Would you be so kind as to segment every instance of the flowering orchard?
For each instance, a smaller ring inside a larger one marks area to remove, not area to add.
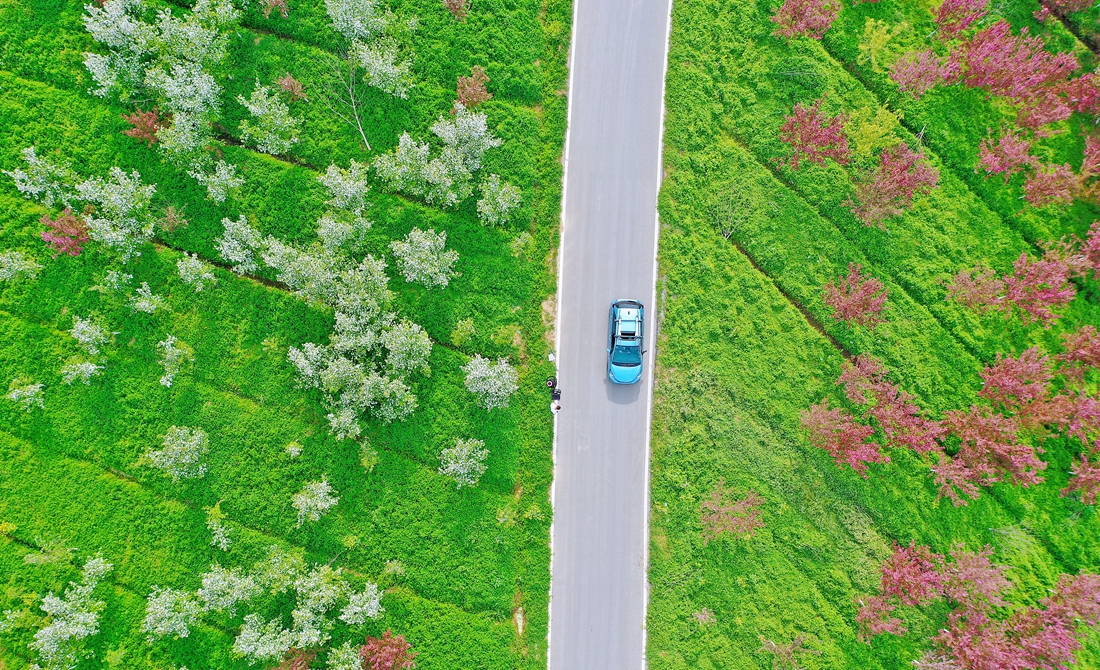
[[[1099,154],[1095,2],[875,1],[778,0],[762,3],[674,2],[666,103],[658,291],[661,315],[652,435],[648,655],[655,667],[953,668],[958,669],[1089,667],[1096,664],[1096,575],[1100,573],[1097,395],[1097,236],[1100,232]]]
[[[546,667],[552,421],[535,390],[552,370],[540,305],[555,292],[552,264],[543,262],[556,246],[565,104],[569,3],[511,7],[442,2],[198,0],[167,5],[133,0],[60,5],[45,13],[19,4],[0,26],[5,51],[0,114],[0,196],[7,214],[0,235],[0,458],[5,484],[0,500],[0,616],[0,667],[56,669],[126,667],[225,670],[252,668]]]

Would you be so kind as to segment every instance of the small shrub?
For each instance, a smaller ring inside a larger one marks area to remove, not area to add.
[[[88,361],[70,363],[61,368],[60,373],[64,384],[70,385],[79,378],[86,385],[90,385],[91,377],[101,374],[104,366]]]
[[[166,303],[163,297],[152,293],[151,288],[147,282],[142,282],[141,286],[135,290],[135,295],[131,296],[130,303],[131,308],[135,311],[150,314],[155,313],[157,309],[165,308]]]
[[[158,109],[155,107],[148,111],[142,111],[139,107],[133,115],[122,114],[122,118],[130,124],[132,128],[122,131],[124,135],[146,142],[150,149],[157,141],[157,133],[171,125],[172,115],[168,114],[161,115]]]
[[[305,93],[303,84],[288,73],[276,80],[282,91],[288,94],[291,102],[302,100],[308,100]],[[274,0],[284,2],[284,19],[285,17],[285,0]]]
[[[288,18],[288,7],[287,0],[262,0],[263,15],[265,19],[269,19],[272,11],[277,9],[283,18]]]
[[[476,334],[476,329],[472,319],[469,318],[457,321],[450,335],[451,342],[457,347],[463,346],[472,336]]]
[[[193,360],[193,354],[188,346],[170,334],[157,345],[160,352],[160,362],[166,372],[159,380],[160,384],[166,387],[171,387],[175,377],[180,371],[184,363]]]
[[[469,11],[469,0],[443,0],[444,7],[458,20],[465,20]]]
[[[750,538],[757,529],[765,526],[759,518],[760,508],[764,500],[751,489],[742,499],[731,502],[727,500],[731,491],[725,488],[724,479],[720,478],[718,484],[710,493],[710,497],[702,501],[700,505],[704,544],[724,534],[732,534]]]

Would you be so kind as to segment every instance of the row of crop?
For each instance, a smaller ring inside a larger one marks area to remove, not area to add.
[[[232,391],[243,392],[266,403],[270,403],[281,397],[283,407],[301,406],[302,393],[291,389],[292,379],[278,353],[264,354],[257,358],[258,350],[263,350],[262,343],[267,340],[278,352],[289,343],[308,339],[302,336],[324,327],[325,318],[318,322],[311,312],[293,298],[278,295],[249,282],[238,281],[224,290],[214,289],[203,296],[197,295],[186,298],[192,309],[186,318],[180,318],[196,336],[177,335],[195,345],[197,357],[203,358],[203,352],[207,353],[206,364],[214,363],[214,367],[207,367],[203,374],[209,378],[222,382],[219,386]],[[63,301],[71,303],[74,295],[80,295],[80,289],[89,286],[99,279],[99,268],[80,259],[69,259],[64,257],[52,262],[60,265],[52,278],[58,290],[56,295],[31,293],[37,303],[33,311],[55,320],[58,307],[71,305],[57,305],[57,298],[64,296]],[[460,416],[449,397],[445,403],[434,397],[428,404],[442,421],[419,416],[409,425],[401,425],[379,431],[384,440],[380,443],[402,450],[422,451],[434,441],[423,437],[425,432],[435,434],[432,429],[453,429],[455,417]],[[139,280],[150,280],[159,293],[165,285],[189,291],[173,278],[175,257],[170,256],[146,267],[144,261],[138,263],[134,272]],[[36,240],[35,220],[42,211],[9,199],[13,213],[21,212],[8,220],[24,222],[9,228],[13,235],[26,241],[33,248],[41,243]],[[261,486],[248,496],[231,495],[244,508],[249,501],[257,503],[256,507],[263,510],[266,505],[265,487]],[[507,601],[502,595],[498,606],[508,612],[512,589],[505,586],[507,582],[498,573],[493,579],[497,587],[508,593]],[[485,297],[485,304],[497,312],[511,315],[511,311],[497,301],[492,301],[492,292],[481,289],[476,292]],[[91,308],[99,305],[100,298],[93,293],[84,293],[73,307]],[[438,565],[437,559],[430,550],[431,544],[419,541],[419,532],[413,531],[418,538],[414,545],[423,549],[429,565]],[[28,85],[23,91],[40,93],[44,102],[58,93]],[[489,563],[482,569],[469,571],[458,569],[459,573],[467,572],[484,576],[495,572],[498,567]],[[537,503],[517,512],[532,512],[539,517],[546,518],[549,509],[539,511]],[[55,109],[80,102],[63,99],[52,101]],[[448,319],[448,323],[438,329],[442,337],[447,337],[454,322]],[[385,528],[391,535],[409,531],[398,523],[395,528]],[[547,456],[537,451],[532,463],[539,469],[546,467],[537,461]],[[142,371],[150,375],[147,382],[155,388],[155,374],[147,369]],[[321,417],[313,414],[313,423],[322,433],[325,429],[319,425]],[[269,419],[257,421],[257,425],[277,425],[277,421]],[[502,273],[498,273],[488,278],[498,287]],[[42,119],[48,105],[39,106],[36,118]],[[499,510],[494,508],[481,512],[491,519]],[[259,157],[258,162],[281,168],[279,164]],[[500,440],[503,445],[510,445],[518,441],[510,437]],[[505,509],[522,505],[503,502],[498,508]],[[147,353],[144,363],[146,368],[155,367]],[[397,552],[391,551],[386,556],[377,558],[376,562],[391,558]],[[92,125],[82,128],[91,135],[97,129]],[[233,281],[227,273],[221,273],[222,282]],[[282,370],[278,377],[271,377],[271,368]],[[34,129],[18,124],[20,130],[30,133]],[[437,301],[438,309],[445,309],[451,305]],[[154,333],[142,332],[143,339],[152,337]],[[244,486],[248,485],[247,475],[252,468],[246,468]],[[228,301],[220,298],[227,293],[234,297]],[[536,566],[542,552],[535,550]],[[441,582],[445,577],[437,572],[432,572]],[[89,121],[95,119],[95,113],[83,117]],[[537,402],[539,415],[544,409],[541,402]],[[428,461],[434,460],[434,455],[423,454]],[[117,310],[122,321],[125,308]],[[396,498],[400,499],[409,491],[403,490]],[[348,460],[354,461],[358,455],[351,453]],[[246,328],[241,318],[246,319],[251,314]],[[409,564],[419,564],[419,559],[413,558]],[[484,321],[478,321],[479,328],[485,329]],[[515,302],[527,302],[517,295]],[[446,355],[444,350],[437,349],[438,355]],[[251,440],[255,438],[255,433],[247,432]],[[459,309],[469,309],[471,305],[463,305]],[[536,579],[542,570],[536,567]],[[460,396],[466,393],[455,387]],[[466,542],[459,532],[457,539]],[[430,526],[440,528],[439,524],[433,522]],[[221,358],[227,358],[222,364],[217,363]],[[331,539],[325,545],[335,545]],[[446,367],[452,367],[459,363],[451,363]],[[237,354],[226,357],[226,352]],[[136,417],[126,418],[127,423]],[[82,146],[78,139],[74,144]],[[448,394],[445,388],[441,395]],[[321,444],[322,451],[328,450]],[[231,322],[233,327],[225,328]],[[123,142],[129,138],[119,138]],[[439,381],[438,373],[434,380]],[[353,448],[344,451],[354,452]],[[467,403],[465,410],[470,411]],[[487,482],[492,481],[492,474]],[[505,465],[506,470],[512,466]]]
[[[0,451],[3,455],[0,519],[16,527],[0,539],[0,559],[7,588],[2,606],[4,610],[28,609],[26,599],[51,591],[59,594],[75,573],[69,565],[101,552],[116,568],[96,594],[107,601],[108,614],[103,618],[102,632],[91,641],[100,658],[106,650],[122,650],[132,668],[143,657],[166,657],[170,648],[146,645],[140,627],[144,612],[144,599],[151,585],[182,586],[209,567],[215,551],[204,542],[205,514],[201,511],[161,499],[142,487],[105,473],[101,468],[54,454],[5,433],[0,433]],[[214,628],[197,632],[187,645],[188,655],[173,660],[201,668],[245,667],[229,658],[230,636]],[[26,555],[41,553],[15,543],[12,537],[39,549],[60,546],[76,549],[75,556],[54,563],[36,564],[23,559]],[[28,647],[33,630],[15,629],[4,636],[7,658],[34,658]]]
[[[491,154],[485,171],[503,171],[509,179],[525,187],[533,180],[530,156],[538,141],[531,113],[515,104],[537,102],[542,82],[538,78],[515,85],[507,61],[513,54],[500,54],[501,60],[490,60],[494,55],[442,54],[437,62],[446,64],[446,72],[415,72],[420,84],[404,100],[362,85],[363,121],[367,138],[375,150],[391,148],[404,130],[415,136],[425,135],[428,126],[441,114],[446,114],[455,98],[455,81],[458,75],[468,75],[473,64],[487,68],[494,97],[486,106],[493,124],[507,140],[504,146]],[[332,80],[333,53],[308,45],[239,28],[230,35],[227,59],[234,67],[224,82],[222,126],[239,138],[239,124],[249,113],[235,101],[238,95],[247,99],[256,83],[277,88],[276,79],[288,73],[303,84],[305,99],[291,103],[290,111],[301,123],[300,140],[288,153],[321,169],[333,161],[344,165],[351,157],[361,161],[368,155],[357,131],[334,114],[325,100],[337,89]],[[81,7],[72,5],[48,21],[31,13],[5,25],[2,32],[9,43],[25,45],[18,58],[4,63],[6,67],[19,76],[42,81],[64,89],[86,92],[93,83],[82,62],[84,51],[103,51],[84,30]],[[420,45],[445,44],[434,38],[416,41]],[[534,62],[538,56],[513,56],[520,62]],[[538,48],[538,40],[532,40],[526,49]],[[523,88],[520,96],[512,93],[517,87]],[[133,139],[135,149],[141,143]]]
[[[874,572],[891,540],[928,542],[943,548],[958,540],[977,547],[998,537],[989,530],[1042,520],[1043,513],[1028,520],[986,495],[967,509],[935,504],[935,491],[922,465],[902,455],[883,470],[872,469],[869,482],[842,470],[806,443],[796,419],[803,404],[830,388],[842,358],[731,245],[712,233],[705,211],[682,202],[690,198],[674,161],[662,203],[662,220],[670,225],[662,237],[661,265],[668,290],[658,364],[662,370],[656,392],[652,493],[655,544],[651,554],[651,657],[656,667],[701,667],[701,656],[718,667],[723,664],[704,641],[725,652],[747,655],[760,646],[757,634],[785,643],[799,630],[816,636],[815,649],[827,651],[823,659],[807,659],[808,667],[894,667],[913,657],[911,641],[881,641],[872,650],[855,641],[853,598],[874,588]],[[737,491],[756,490],[763,498],[763,528],[752,540],[722,539],[704,546],[699,523],[699,503],[720,477]],[[691,616],[706,606],[718,620],[711,629]],[[667,649],[685,656],[682,665],[658,663]],[[1075,531],[1073,541],[1087,540],[1091,526]],[[1058,481],[1048,486],[1056,506]],[[1048,555],[1035,559],[1056,565]]]
[[[543,87],[553,83],[557,73],[547,78],[544,49],[555,36],[542,34],[547,22],[568,21],[568,12],[563,17],[560,6],[529,1],[523,3],[479,2],[476,8],[470,6],[466,16],[460,19],[449,12],[442,0],[400,0],[386,3],[400,21],[415,20],[416,27],[404,53],[413,58],[413,69],[423,80],[420,92],[431,89],[431,95],[446,95],[445,91],[453,91],[455,76],[467,74],[471,65],[478,63],[497,76],[494,94],[516,102],[537,103],[544,92]],[[277,8],[264,17],[265,3],[245,3],[241,23],[256,32],[272,34],[317,47],[331,53],[340,53],[346,49],[346,41],[334,30],[324,4],[319,2],[287,7],[287,18]],[[191,7],[185,0],[172,0],[170,4],[182,9]],[[430,35],[430,41],[418,38]]]
[[[95,466],[54,455],[11,436],[0,434],[4,446],[5,494],[0,501],[0,517],[17,527],[4,537],[0,560],[9,565],[5,609],[25,609],[24,597],[51,590],[59,594],[72,573],[65,558],[56,563],[32,564],[22,557],[39,551],[22,548],[9,537],[31,545],[41,542],[78,548],[77,562],[99,551],[115,566],[105,586],[95,593],[107,601],[101,633],[92,640],[99,659],[109,653],[126,659],[129,668],[169,660],[177,665],[202,668],[247,667],[228,654],[237,618],[210,617],[185,640],[165,640],[149,645],[141,629],[145,596],[151,584],[194,589],[199,585],[197,577],[215,560],[226,566],[248,567],[266,555],[273,539],[235,527],[235,547],[226,555],[199,540],[206,534],[204,512],[159,498],[141,486],[107,474]],[[388,589],[383,597],[384,617],[359,629],[336,631],[337,637],[373,636],[390,627],[404,631],[420,652],[420,666],[443,668],[459,666],[502,667],[502,652],[511,644],[511,628],[488,615],[466,613],[452,606],[419,598],[408,589],[405,575],[376,575]],[[29,633],[5,637],[13,657],[25,657]],[[455,631],[464,631],[461,644],[454,644]],[[308,555],[306,559],[324,560],[321,555]]]
[[[190,296],[190,330],[173,333],[193,347],[200,362],[195,371],[221,388],[286,406],[300,406],[303,393],[293,388],[293,377],[283,359],[286,345],[321,339],[329,324],[292,298],[275,295],[256,285],[241,281],[243,292],[218,290]],[[477,332],[465,346],[486,347],[503,353],[511,350],[512,342],[493,343],[497,331],[512,333],[506,326],[517,323],[512,305],[531,305],[520,282],[507,280],[514,275],[494,264],[500,262],[523,263],[501,253],[486,254],[488,245],[477,237],[493,233],[473,226],[473,239],[456,235],[460,249],[478,259],[469,265],[459,264],[465,275],[451,284],[446,293],[461,291],[459,300],[447,301],[445,292],[438,297],[407,289],[403,293],[418,318],[429,317],[425,324],[433,336],[445,342],[458,321],[473,316]],[[424,391],[432,396],[423,400],[421,409],[409,423],[378,429],[380,444],[411,453],[425,462],[435,461],[433,451],[455,431],[470,432],[483,420],[480,409],[459,411],[453,404],[468,396],[460,387],[438,387],[442,374],[462,363],[449,356],[445,370],[439,363],[431,384],[423,383]],[[69,127],[74,136],[62,144],[85,149],[76,157],[84,164],[110,164],[110,148],[106,157],[89,157],[92,148],[123,145],[115,150],[121,155],[129,138],[117,137],[96,146],[91,140],[98,130],[95,113],[68,95],[34,86],[8,87],[15,97],[36,97],[36,119],[45,127]],[[100,267],[84,265],[81,259],[60,258],[52,262],[65,265],[67,270],[56,274],[65,281],[59,292],[74,309],[88,310],[97,307],[102,297],[95,293],[81,293],[89,303],[73,302],[73,294],[99,280]],[[159,293],[165,284],[192,293],[174,278],[174,261],[166,261],[137,276],[134,282],[149,281]],[[29,245],[37,245],[35,221],[41,210],[25,210],[16,228]],[[500,444],[502,458],[518,442],[514,427],[502,434],[493,429],[488,442]],[[53,320],[61,306],[46,293],[33,312]],[[191,225],[180,233],[209,241],[215,233],[198,235],[202,220],[194,216]],[[85,124],[77,127],[64,123],[65,114],[74,108],[84,113]],[[15,122],[12,135],[32,136],[36,126]],[[311,413],[312,424],[323,434],[323,417]],[[274,169],[282,165],[261,157],[258,164]],[[498,327],[484,317],[488,314],[505,321]],[[257,357],[257,350],[264,351],[264,341],[275,348]],[[537,311],[527,306],[525,314],[538,320]],[[462,428],[454,420],[464,415],[469,417]],[[151,364],[152,339],[146,363]],[[391,199],[394,206],[413,209]],[[148,172],[155,175],[157,167],[154,163]],[[12,104],[13,115],[21,109]],[[288,168],[293,172],[305,172],[299,168]],[[185,213],[193,207],[183,203]]]
[[[923,140],[987,205],[1033,243],[1057,238],[1068,232],[1083,233],[1089,222],[1100,214],[1096,204],[1079,201],[1069,207],[1055,206],[1037,209],[1023,202],[1022,177],[1018,176],[1006,183],[996,175],[989,176],[979,168],[979,148],[983,139],[995,138],[1014,123],[1015,115],[1010,108],[989,99],[984,92],[959,85],[937,87],[918,99],[902,91],[888,78],[889,66],[905,52],[926,50],[936,42],[934,16],[921,2],[899,2],[857,5],[842,12],[822,41],[823,46],[895,113],[912,133],[922,133]],[[1087,72],[1094,62],[1089,52],[1056,22],[1038,23],[1031,13],[1039,8],[1038,1],[1000,4],[977,25],[984,26],[1004,17],[1018,30],[1026,29],[1045,38],[1051,50],[1073,52]],[[1084,136],[1089,130],[1085,119],[1074,118],[1058,124],[1047,137],[1040,137],[1037,148],[1045,160],[1079,166]]]
[[[250,191],[247,198],[241,198],[264,212],[285,212],[289,214],[298,214],[303,204],[296,195],[313,188],[312,197],[307,198],[307,202],[312,201],[319,208],[316,186],[312,181],[313,174],[285,166],[265,158],[237,150],[229,149],[233,154],[254,171],[251,176],[256,176],[259,180],[268,182],[252,188],[253,184],[246,188]],[[141,161],[143,173],[156,175],[158,171],[169,176],[167,180],[155,179],[159,183],[174,183],[174,192],[184,192],[193,191],[185,202],[198,203],[191,209],[199,211],[197,215],[192,212],[187,212],[188,216],[193,219],[191,226],[178,234],[178,236],[195,242],[190,248],[202,251],[204,246],[209,250],[213,237],[217,234],[221,212],[216,211],[202,202],[196,189],[185,184],[186,179],[180,179],[169,170],[164,170],[154,163],[151,152],[149,158]],[[517,303],[534,307],[532,299],[522,295],[524,291],[513,292],[514,298],[492,300],[493,293],[500,293],[502,278],[511,277],[512,273],[490,265],[493,258],[503,256],[499,251],[492,255],[483,253],[483,259],[473,267],[478,268],[485,267],[485,274],[491,281],[477,285],[475,290],[469,292],[471,299],[456,307],[464,312],[476,298],[482,308],[502,317],[501,319],[510,321],[518,317],[511,316]],[[544,461],[547,457],[544,450],[538,449],[540,433],[545,433],[544,421],[534,420],[545,410],[541,406],[541,402],[533,402],[523,414],[526,428],[522,438],[515,442],[525,444],[527,448],[524,452],[524,463],[526,471],[525,483],[547,479],[547,469]],[[434,296],[407,291],[402,291],[402,298],[418,305],[425,304],[424,311],[443,317],[443,323],[439,323],[437,328],[431,329],[437,340],[446,342],[452,326],[459,318],[447,318],[455,308],[458,301],[448,301],[441,299],[431,300]],[[287,386],[282,383],[267,384],[262,387],[264,392],[254,393],[261,388],[250,375],[242,375],[238,372],[234,373],[226,367],[225,372],[233,379],[228,384],[230,390],[243,390],[253,397],[267,398],[266,392],[285,394]],[[504,345],[505,340],[498,338],[506,328],[486,327],[483,321],[478,321],[478,333],[471,340],[472,345],[482,352],[487,347],[505,351],[511,349],[511,344]],[[411,211],[399,201],[383,198],[380,209],[399,213],[393,220],[404,220],[409,226],[417,224],[421,217],[426,215],[423,210]],[[241,341],[238,333],[235,342],[231,342],[240,353],[237,362],[247,361],[256,367],[262,367],[263,363],[256,358],[255,349],[255,342]],[[136,164],[126,155],[136,143],[130,140],[120,138],[122,144],[114,143],[108,144],[117,149],[117,157],[124,160],[96,162],[99,169],[110,163]],[[527,306],[527,311],[517,318],[529,327],[528,333],[541,331],[541,326],[538,311]],[[107,121],[114,121],[107,124],[109,130],[104,135],[116,133],[124,127],[120,122],[112,120],[109,112],[105,115],[93,113],[74,115],[84,120],[100,117]],[[393,440],[416,444],[417,436],[423,431],[419,430],[414,434],[407,437],[398,426],[381,432],[393,435]],[[288,216],[285,220],[287,237],[294,238],[302,234],[295,218]],[[96,142],[101,142],[94,131],[99,129],[92,128],[87,136],[91,141],[76,142],[75,153],[79,154],[82,146],[102,146]],[[58,107],[65,107],[65,114],[57,114],[53,120],[61,127],[72,125],[66,123],[65,118],[70,117],[67,107],[73,100],[60,101]],[[556,192],[556,187],[552,187],[549,194],[550,198],[539,202],[544,214],[556,215],[556,208],[549,201]],[[78,44],[82,41],[78,36],[79,27],[76,16],[71,16],[67,19],[77,28],[69,36],[63,36],[63,41],[70,40]],[[483,252],[490,248],[483,239],[472,239],[470,246],[473,250]],[[66,52],[70,60],[82,47],[75,49],[44,49],[48,53],[57,53]],[[547,148],[553,154],[553,145],[561,141],[551,133],[544,138]],[[47,62],[45,70],[56,70],[62,73],[65,68]],[[29,144],[42,137],[40,133],[32,133],[28,127]],[[297,180],[287,179],[288,169],[292,172],[296,171],[302,174]],[[490,235],[489,239],[497,242],[497,249],[502,250],[505,245],[499,242],[499,236]],[[64,84],[73,80],[72,73],[57,78]],[[546,571],[535,568],[535,583],[545,578],[540,573]],[[552,240],[540,239],[539,246],[544,248],[549,247]],[[35,58],[15,60],[16,63],[35,63]],[[23,232],[30,233],[24,237],[33,237],[35,232],[31,225]],[[31,46],[43,40],[39,39],[29,39],[23,42]],[[226,304],[224,311],[228,316],[236,306]],[[43,94],[42,98],[53,98],[52,92],[35,91]],[[559,168],[547,162],[551,175]],[[562,109],[555,109],[555,117],[561,117]],[[524,130],[532,131],[531,124],[526,122]],[[539,415],[534,414],[531,408],[538,406]],[[539,284],[546,284],[545,272]],[[43,31],[43,35],[34,35],[35,38],[43,37],[49,31]],[[561,7],[556,7],[557,14],[562,14]],[[558,108],[562,107],[559,100],[554,106]],[[438,220],[442,217],[428,213]],[[536,549],[535,554],[546,554]],[[274,336],[272,342],[282,339]],[[476,230],[476,235],[480,238],[481,232]],[[169,239],[174,243],[179,243],[177,239]],[[217,256],[208,253],[208,257],[215,258]],[[241,345],[252,345],[246,347],[242,351]],[[557,49],[559,58],[562,53]],[[515,286],[515,282],[510,282],[511,286]],[[296,341],[294,337],[287,340]],[[23,92],[17,89],[16,94]],[[558,118],[558,126],[562,119]],[[54,15],[53,19],[61,18]],[[544,229],[543,233],[551,232]],[[269,197],[255,197],[261,195]],[[80,73],[79,67],[75,70]]]
[[[313,240],[313,226],[324,206],[322,189],[313,172],[237,148],[227,148],[226,155],[239,166],[247,182],[229,204],[218,206],[206,201],[200,189],[185,176],[157,162],[155,154],[119,132],[126,124],[79,94],[65,93],[12,79],[4,102],[4,118],[11,129],[10,166],[16,167],[18,146],[38,144],[41,152],[56,152],[61,146],[83,173],[103,174],[111,164],[139,170],[147,181],[158,184],[166,202],[181,208],[190,224],[177,231],[163,234],[167,242],[215,261],[221,260],[214,244],[222,229],[221,219],[247,212],[261,231],[291,242]],[[479,332],[465,343],[467,352],[473,347],[486,354],[508,354],[512,347],[496,343],[515,322],[514,306],[532,303],[529,266],[526,260],[516,259],[509,250],[509,235],[477,225],[472,217],[447,215],[391,196],[377,195],[369,215],[378,220],[366,239],[366,247],[376,254],[387,255],[389,241],[400,237],[413,227],[441,229],[450,232],[449,245],[460,253],[459,271],[463,274],[444,291],[425,291],[409,284],[398,295],[437,342],[450,342],[454,323],[472,317]],[[78,127],[64,123],[72,109],[79,109],[84,122]],[[65,137],[57,137],[57,128],[66,128]],[[34,107],[34,115],[25,110]]]
[[[834,164],[804,165],[797,171],[781,165],[791,151],[778,137],[782,119],[796,103],[826,98],[827,113],[846,112],[854,119],[886,120],[883,134],[861,151],[856,130],[853,160],[856,167],[875,162],[874,152],[901,141],[918,143],[859,82],[842,70],[817,44],[807,39],[786,44],[766,34],[751,21],[719,23],[721,27],[705,45],[687,41],[673,48],[672,58],[694,65],[689,73],[670,82],[671,114],[690,115],[690,136],[675,137],[676,142],[694,150],[719,144],[727,134],[746,146],[760,164],[767,165],[821,215],[830,221],[861,253],[928,310],[969,349],[984,360],[1000,349],[1005,330],[994,322],[979,322],[966,310],[945,301],[945,281],[961,269],[985,263],[1004,270],[1028,245],[957,178],[957,173],[930,156],[940,175],[940,185],[903,215],[886,221],[887,230],[864,226],[850,210],[852,172]],[[722,211],[760,210],[760,204],[743,203],[735,185],[733,196],[726,195],[724,185],[712,195],[716,219],[731,218]],[[705,107],[690,108],[678,103],[704,95],[721,99],[720,115],[700,113]],[[815,284],[803,286],[804,294],[820,289],[830,278],[843,274],[843,264],[835,263],[832,277],[820,273]],[[734,239],[750,238],[754,222],[739,222],[732,216]],[[823,322],[827,320],[818,300],[805,303]],[[740,68],[730,67],[725,53],[738,53]],[[716,220],[717,227],[731,226]],[[766,216],[755,217],[765,225]],[[793,245],[790,254],[800,251]]]
[[[705,165],[743,185],[758,181],[759,173],[735,167],[724,173],[710,153],[697,157],[669,151],[661,208],[663,232],[660,263],[667,291],[659,352],[655,411],[652,494],[654,547],[651,554],[650,659],[659,668],[721,666],[740,661],[751,667],[768,665],[757,636],[788,644],[800,632],[811,634],[809,647],[825,655],[802,657],[806,667],[897,667],[919,656],[921,634],[934,635],[936,624],[918,615],[906,615],[913,637],[876,639],[873,648],[856,641],[853,598],[875,590],[876,570],[891,541],[928,543],[945,550],[958,541],[975,548],[990,542],[1021,567],[1011,575],[1021,587],[1013,601],[1037,602],[1058,572],[1096,567],[1095,517],[1073,520],[1078,504],[1059,497],[1070,449],[1058,442],[1048,443],[1048,456],[1054,463],[1047,483],[1026,492],[1004,485],[963,509],[939,503],[925,466],[906,454],[894,454],[894,462],[871,470],[869,481],[837,468],[828,457],[807,444],[798,423],[798,412],[821,393],[831,393],[842,357],[712,226],[707,189],[691,171]],[[736,491],[755,490],[763,496],[763,527],[753,539],[723,539],[704,545],[699,524],[699,503],[720,477]],[[1022,535],[1027,555],[1013,557],[1010,540]],[[803,212],[778,208],[771,215],[793,221]],[[707,624],[694,615],[709,608],[715,621]],[[678,123],[670,112],[670,131]]]

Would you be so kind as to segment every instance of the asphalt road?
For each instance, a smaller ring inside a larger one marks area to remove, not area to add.
[[[550,670],[639,670],[645,667],[645,635],[649,409],[652,378],[657,193],[659,188],[663,85],[670,0],[575,0],[559,285],[559,385],[563,392],[556,433],[550,622]],[[647,337],[646,372],[641,383],[631,386],[612,385],[605,376],[609,302],[618,298],[640,299],[646,306]]]

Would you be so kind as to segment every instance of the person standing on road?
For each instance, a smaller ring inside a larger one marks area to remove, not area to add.
[[[552,414],[556,416],[560,410],[561,406],[559,402],[555,400],[551,401],[550,409]]]

